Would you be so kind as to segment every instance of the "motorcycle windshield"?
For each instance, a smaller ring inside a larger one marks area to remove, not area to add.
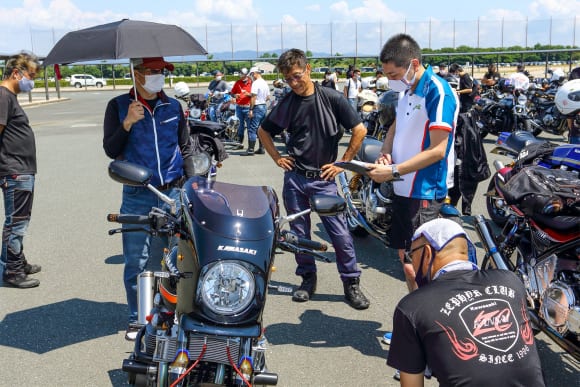
[[[277,215],[277,198],[273,188],[266,186],[248,186],[212,181],[200,176],[196,176],[189,179],[184,186],[184,191],[182,199],[184,207],[196,224],[217,234],[229,238],[243,240],[259,240],[274,235],[274,219]]]

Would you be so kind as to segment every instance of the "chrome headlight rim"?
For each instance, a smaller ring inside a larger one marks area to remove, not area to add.
[[[253,304],[256,292],[256,280],[250,268],[238,261],[217,261],[210,265],[203,271],[199,281],[197,292],[197,300],[211,312],[217,315],[230,316],[239,315],[245,312]],[[217,305],[224,302],[230,305]],[[234,302],[233,306],[230,302]]]
[[[205,175],[210,169],[212,164],[210,155],[206,152],[197,152],[192,155],[192,160],[193,162],[195,175]]]

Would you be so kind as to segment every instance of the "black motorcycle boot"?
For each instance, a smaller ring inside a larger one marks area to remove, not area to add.
[[[28,277],[25,273],[15,275],[7,276],[3,276],[3,282],[8,285],[14,287],[23,289],[27,288],[31,288],[39,286],[40,281],[36,279]]]
[[[348,304],[355,309],[361,310],[369,308],[370,303],[363,293],[360,287],[360,280],[359,276],[354,278],[349,278],[345,279],[343,283],[344,289],[345,298]]]
[[[32,264],[27,263],[24,269],[25,274],[27,274],[28,275],[37,273],[41,271],[41,267],[40,265]]]
[[[317,275],[314,271],[313,273],[307,273],[302,276],[302,282],[299,288],[293,293],[292,300],[296,302],[307,302],[312,297],[316,290],[317,280]]]
[[[254,150],[256,141],[249,141],[249,142],[248,148],[245,153],[242,153],[242,156],[252,156],[256,153],[255,152]]]
[[[265,151],[261,143],[261,141],[258,141],[258,148],[255,153],[256,154],[265,154]]]

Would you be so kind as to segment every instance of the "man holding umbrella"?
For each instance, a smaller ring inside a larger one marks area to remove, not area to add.
[[[188,129],[180,103],[163,92],[165,69],[172,71],[174,66],[160,57],[132,59],[134,71],[134,87],[127,93],[114,98],[109,101],[105,114],[103,147],[107,156],[116,159],[126,160],[151,169],[153,173],[151,184],[171,198],[179,200],[179,188],[186,178],[193,175],[192,147]],[[139,327],[136,323],[137,317],[137,276],[145,270],[150,256],[161,257],[163,244],[167,245],[167,239],[161,243],[153,243],[153,238],[146,232],[123,232],[124,280],[129,310],[129,324],[125,338],[129,340],[134,340]],[[146,187],[135,187],[124,185],[123,190],[122,202],[120,213],[125,214],[148,215],[152,207],[168,209],[167,205]]]

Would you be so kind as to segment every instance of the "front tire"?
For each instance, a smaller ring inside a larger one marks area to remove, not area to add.
[[[81,83],[78,82],[74,84],[74,87],[77,88],[81,88],[82,87]]]

